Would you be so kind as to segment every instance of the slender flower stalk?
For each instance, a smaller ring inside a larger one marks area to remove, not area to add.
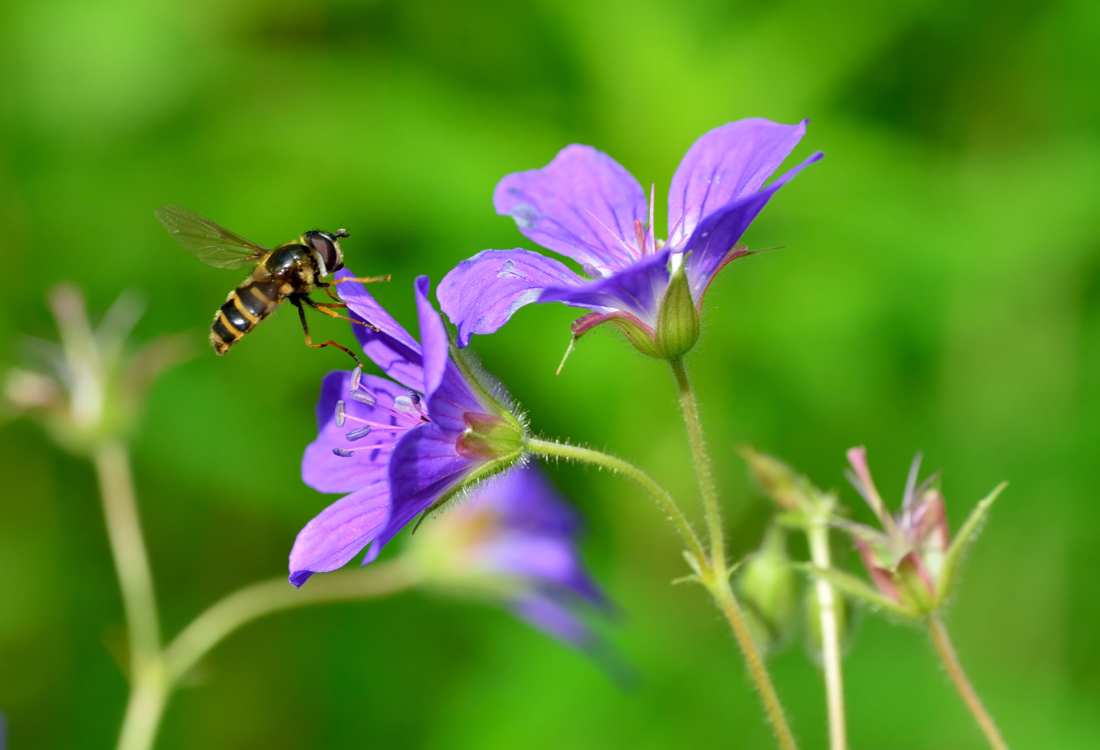
[[[127,448],[122,443],[110,440],[95,451],[94,460],[101,494],[108,537],[118,576],[127,626],[131,660],[136,671],[157,658],[160,648],[159,627],[152,576],[142,534],[133,486]]]
[[[128,634],[130,653],[131,691],[119,743],[119,750],[140,750],[151,746],[167,698],[168,682],[165,678],[161,657],[159,627],[152,576],[143,538],[126,447],[120,442],[108,441],[95,451],[94,458],[101,494],[108,537],[118,576]]]
[[[837,601],[835,592],[829,582],[818,577],[815,582],[815,593],[817,597],[822,645],[822,660],[826,684],[827,705],[830,743],[830,750],[844,750],[847,746],[839,631],[837,616]],[[829,528],[824,518],[812,520],[808,533],[813,564],[820,569],[831,569],[831,556],[829,546]]]
[[[312,604],[367,600],[380,598],[405,590],[419,582],[415,570],[402,559],[373,566],[367,570],[335,573],[306,590],[300,591],[288,586],[284,576],[250,585],[230,594],[198,616],[166,647],[145,664],[142,674],[135,673],[134,684],[127,707],[118,750],[148,750],[152,748],[164,709],[178,684],[199,661],[224,639],[248,623],[275,613]]]
[[[709,572],[709,564],[703,547],[690,523],[671,495],[639,468],[619,458],[594,450],[549,440],[527,437],[524,442],[524,448],[534,454],[572,459],[600,467],[622,475],[633,481],[646,491],[669,516],[681,537],[687,546],[697,572],[701,575],[704,570]]]
[[[806,535],[810,549],[812,565],[815,570],[832,571],[829,541],[829,530],[836,517],[836,497],[817,488],[805,477],[797,474],[788,466],[776,458],[758,453],[748,445],[738,449],[748,464],[755,483],[775,504],[783,524],[800,530]],[[814,606],[807,608],[807,616],[817,618],[811,626],[810,643],[820,650],[826,686],[826,697],[831,750],[842,750],[847,746],[840,645],[842,625],[842,602],[835,587],[826,578],[818,577],[814,582]]]
[[[175,684],[222,640],[248,623],[274,613],[313,604],[377,599],[403,591],[419,583],[420,575],[403,557],[358,570],[340,571],[320,578],[309,587],[298,590],[288,585],[285,575],[249,585],[230,594],[209,608],[189,624],[164,650],[163,656],[168,678]]]
[[[721,577],[708,587],[730,625],[745,658],[746,663],[759,691],[779,746],[784,750],[795,750],[797,746],[786,718],[785,713],[763,660],[753,640],[744,616],[731,588],[727,577]]]
[[[797,747],[778,696],[730,585],[723,552],[718,552],[718,568],[713,565],[685,516],[668,492],[662,488],[640,469],[621,459],[593,450],[535,438],[526,438],[524,449],[539,455],[561,457],[581,461],[622,474],[646,490],[670,517],[689,549],[688,559],[700,581],[712,595],[729,624],[746,660],[751,675],[759,691],[778,743],[783,750],[792,750]]]
[[[692,454],[694,467],[703,500],[705,515],[711,542],[710,559],[713,577],[704,582],[728,620],[759,691],[780,747],[793,749],[796,745],[777,694],[730,585],[719,500],[693,390],[682,357],[673,357],[668,360],[676,381]]]
[[[995,750],[1007,750],[1007,745],[996,725],[969,681],[956,655],[945,626],[939,616],[933,615],[927,618],[927,624],[932,640],[948,674],[966,705],[984,734],[991,747]]]
[[[711,564],[719,575],[726,570],[725,553],[725,545],[719,499],[709,457],[706,451],[702,427],[694,394],[682,357],[676,357],[668,360],[677,384],[683,414],[688,434],[696,474],[703,502],[711,545]]]

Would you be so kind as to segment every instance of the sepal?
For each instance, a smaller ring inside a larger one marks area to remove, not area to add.
[[[656,330],[656,343],[663,359],[671,359],[683,356],[694,347],[699,337],[700,328],[698,308],[692,298],[690,284],[682,264],[679,269],[672,275],[659,309]]]
[[[807,564],[802,566],[807,571],[831,584],[840,593],[869,605],[874,608],[881,609],[909,619],[919,618],[919,614],[912,612],[900,604],[883,595],[860,578],[849,573],[834,569],[826,569]]]
[[[999,495],[1007,486],[1008,482],[1002,482],[987,497],[980,501],[970,514],[951,544],[944,558],[935,594],[935,603],[938,608],[945,602],[951,591],[964,553],[982,527],[992,505]]]

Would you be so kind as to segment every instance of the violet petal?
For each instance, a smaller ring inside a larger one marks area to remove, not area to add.
[[[423,392],[421,347],[404,328],[393,319],[373,298],[362,283],[352,281],[339,284],[338,289],[342,301],[346,303],[351,317],[368,322],[377,327],[378,332],[357,323],[351,326],[365,353],[386,374],[411,389]],[[337,279],[355,277],[350,271],[343,269],[335,275]]]
[[[508,606],[517,616],[550,635],[579,648],[586,647],[593,644],[593,634],[590,628],[574,613],[574,609],[565,602],[544,593],[536,592],[512,600]]]
[[[402,437],[395,449],[390,461],[391,506],[385,527],[378,535],[372,552],[376,553],[420,513],[429,507],[444,494],[459,484],[477,465],[456,453],[455,444],[459,434],[444,430],[434,423],[427,423]]]
[[[483,411],[484,407],[472,391],[458,368],[451,360],[448,334],[441,318],[428,299],[430,284],[427,275],[416,278],[416,299],[424,357],[424,378],[428,412],[432,421],[445,430],[461,432],[466,428],[463,418],[464,413],[470,411]]]
[[[500,181],[494,193],[494,206],[499,214],[512,216],[523,234],[540,245],[577,261],[587,267],[605,270],[621,269],[633,262],[640,253],[634,227],[635,219],[647,223],[647,203],[644,191],[632,175],[607,155],[591,147],[574,144],[566,147],[544,168],[510,174]]]
[[[760,118],[750,118],[726,124],[710,131],[697,139],[684,156],[670,184],[668,220],[669,246],[676,248],[695,231],[696,227],[711,214],[726,207],[731,202],[757,192],[796,146],[805,133],[807,119],[795,125],[785,125]]]
[[[342,567],[371,541],[386,519],[388,507],[388,488],[384,482],[363,488],[342,498],[329,506],[307,524],[298,535],[289,557],[290,583],[299,587],[314,573],[331,571]]]
[[[584,284],[583,279],[559,261],[522,249],[507,250],[487,250],[461,262],[444,277],[437,289],[437,297],[443,310],[458,329],[458,344],[462,347],[468,345],[472,334],[491,334],[503,326],[518,309],[537,300],[543,289],[551,286],[558,287]]]
[[[712,213],[698,225],[683,246],[684,252],[690,253],[685,261],[687,274],[691,283],[693,299],[697,300],[720,268],[731,250],[751,223],[778,190],[807,166],[823,158],[823,153],[817,152],[760,191],[735,201],[724,208]]]
[[[619,310],[630,313],[649,326],[655,326],[660,303],[669,280],[668,263],[669,251],[665,250],[645,257],[624,270],[618,272],[609,277],[593,280],[577,287],[552,287],[544,291],[538,301],[542,302],[557,301],[599,312],[608,312]]]

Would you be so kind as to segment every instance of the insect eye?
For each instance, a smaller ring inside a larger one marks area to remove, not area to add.
[[[317,232],[311,234],[309,238],[310,243],[320,256],[325,266],[327,273],[331,273],[339,269],[342,260],[340,252],[335,245],[334,240],[322,233]]]

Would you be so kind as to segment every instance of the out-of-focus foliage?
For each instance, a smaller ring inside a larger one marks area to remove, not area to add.
[[[1012,481],[968,561],[949,620],[968,672],[1014,747],[1087,748],[1100,733],[1100,503],[1100,210],[1100,10],[1095,2],[709,2],[705,1],[445,2],[40,0],[0,8],[0,216],[6,284],[0,319],[0,366],[17,362],[21,332],[50,338],[45,288],[63,278],[84,286],[96,316],[125,288],[143,289],[150,302],[138,339],[190,328],[197,343],[238,275],[203,266],[174,245],[151,215],[159,203],[182,203],[263,244],[283,242],[306,229],[348,227],[347,264],[359,274],[394,274],[376,296],[411,326],[413,275],[440,277],[459,260],[485,248],[531,247],[491,206],[492,187],[506,172],[543,166],[568,142],[596,144],[662,195],[683,152],[706,129],[746,116],[813,121],[793,160],[821,148],[828,157],[781,192],[744,238],[752,247],[786,246],[734,264],[710,290],[701,344],[691,356],[737,559],[758,545],[770,508],[753,490],[732,446],[746,442],[787,460],[824,488],[840,488],[845,448],[867,444],[884,494],[899,496],[910,456],[922,448],[929,468],[942,467],[952,529],[996,481]],[[726,629],[700,591],[666,584],[685,570],[671,533],[647,499],[616,478],[564,464],[551,473],[589,518],[588,556],[624,612],[618,644],[640,677],[626,690],[583,658],[494,609],[420,596],[282,614],[231,638],[207,660],[200,688],[182,691],[169,708],[159,747],[713,747],[769,747],[769,733]],[[168,634],[233,587],[283,571],[295,532],[329,501],[299,482],[300,452],[314,434],[313,402],[323,373],[347,364],[341,352],[306,350],[294,316],[280,312],[222,359],[204,355],[167,373],[153,389],[135,455],[138,489]],[[35,425],[19,420],[0,429],[0,699],[14,747],[108,747],[117,732],[127,684],[112,655],[123,641],[119,602],[90,467],[56,449]],[[473,345],[531,415],[535,429],[609,448],[646,466],[693,508],[695,490],[669,373],[610,334],[585,337],[560,377],[552,376],[568,340],[569,310],[529,306],[498,334]],[[981,740],[919,631],[860,616],[845,664],[853,747],[928,748],[976,746]],[[798,647],[772,657],[776,682],[807,748],[824,746],[823,686]],[[316,331],[349,339],[341,323],[317,320]],[[871,520],[851,490],[841,491],[857,520]]]

